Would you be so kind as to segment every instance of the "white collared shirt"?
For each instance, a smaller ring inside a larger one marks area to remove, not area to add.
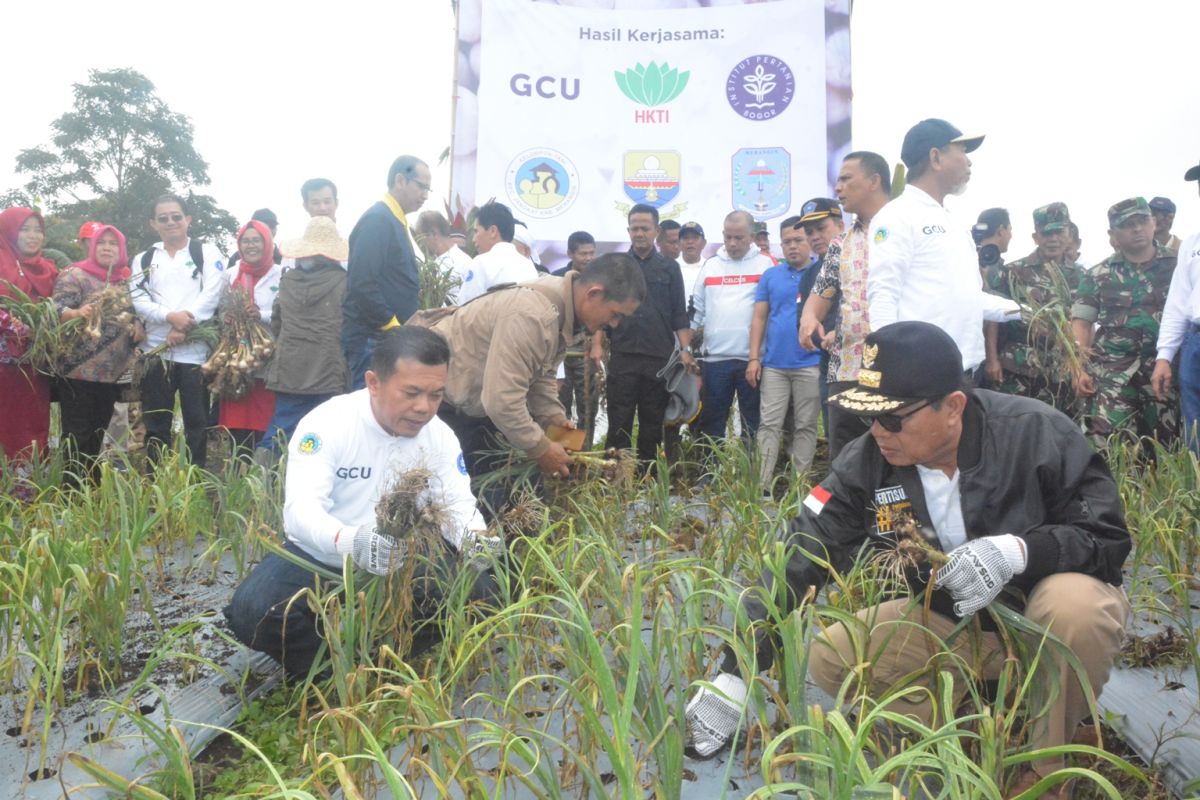
[[[535,280],[540,277],[532,261],[519,253],[511,242],[497,242],[488,252],[477,255],[471,262],[463,283],[458,292],[457,303],[461,305],[476,297],[481,295],[494,286],[507,283],[522,283]]]
[[[1200,324],[1200,232],[1183,241],[1178,252],[1178,262],[1172,278],[1161,321],[1157,347],[1157,358],[1171,361],[1179,349],[1189,324]]]
[[[923,190],[909,183],[901,195],[884,206],[872,220],[870,228],[870,268],[867,281],[868,316],[873,331],[898,321],[921,320],[937,325],[953,338],[961,352],[964,370],[972,370],[981,364],[985,357],[983,320],[1002,321],[1012,318],[1019,309],[1013,301],[984,293],[975,247],[968,229],[955,223],[948,211]]]
[[[449,292],[448,298],[451,304],[461,304],[460,293],[462,285],[466,283],[467,277],[471,270],[472,258],[455,244],[438,258],[436,264],[442,269],[449,269],[453,275],[457,276],[460,284]]]
[[[942,469],[928,468],[918,464],[917,469],[925,496],[926,506],[943,551],[948,553],[966,542],[967,538],[961,505],[960,472],[956,469],[952,477],[947,477]]]
[[[213,317],[226,284],[223,275],[226,259],[214,245],[203,243],[204,266],[198,271],[190,257],[190,239],[173,256],[169,255],[160,241],[154,245],[151,263],[144,273],[141,268],[142,253],[130,260],[131,275],[129,283],[134,307],[146,330],[146,339],[142,347],[148,350],[163,344],[172,327],[166,320],[167,313],[183,310],[190,311],[197,324]],[[199,343],[189,343],[168,348],[163,355],[168,360],[185,364],[202,364],[208,357],[207,346]]]
[[[285,483],[284,528],[287,538],[319,561],[340,569],[343,558],[337,551],[337,541],[353,536],[362,525],[375,525],[376,506],[383,493],[400,474],[420,467],[433,473],[425,497],[442,506],[448,514],[442,537],[459,548],[466,531],[483,531],[486,527],[477,509],[459,443],[450,427],[435,415],[415,437],[393,436],[380,426],[373,413],[367,388],[326,401],[301,418],[290,441]]]

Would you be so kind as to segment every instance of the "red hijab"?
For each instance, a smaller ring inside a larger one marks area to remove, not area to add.
[[[20,230],[30,217],[36,217],[44,229],[45,225],[41,214],[29,208],[15,207],[0,212],[0,295],[13,296],[9,284],[15,285],[19,290],[34,299],[51,296],[57,275],[57,266],[39,253],[32,256],[24,256],[19,253],[17,243]]]
[[[89,242],[89,251],[86,259],[71,265],[89,274],[113,284],[124,280],[129,277],[128,257],[125,236],[113,225],[100,225],[94,232]],[[111,269],[101,266],[96,259],[96,253],[100,238],[107,233],[111,233],[116,237],[119,250],[117,260]]]
[[[241,239],[251,227],[258,232],[263,240],[262,253],[257,261],[253,262],[248,261],[243,255],[238,265],[239,271],[234,285],[244,288],[249,295],[253,296],[254,289],[257,283],[274,265],[274,249],[273,238],[268,227],[263,222],[252,220],[239,231],[237,239],[240,253]]]

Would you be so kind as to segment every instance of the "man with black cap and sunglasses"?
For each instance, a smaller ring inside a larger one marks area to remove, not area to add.
[[[908,169],[908,181],[903,193],[878,212],[871,223],[871,266],[867,286],[870,324],[875,329],[903,320],[926,320],[942,328],[954,339],[962,354],[962,370],[973,375],[985,358],[983,320],[1001,322],[1015,316],[1019,308],[1012,301],[984,293],[974,243],[967,227],[955,222],[943,204],[946,196],[963,194],[970,177],[971,162],[967,154],[978,148],[985,137],[964,135],[959,129],[942,119],[926,119],[913,126],[906,134],[902,148],[902,160]]]
[[[902,564],[911,596],[888,600],[857,614],[860,625],[832,624],[816,637],[808,651],[810,677],[824,690],[836,696],[847,678],[858,675],[860,692],[878,700],[895,688],[913,685],[929,689],[893,698],[888,709],[931,723],[936,713],[933,692],[939,672],[951,675],[958,700],[971,686],[958,667],[964,659],[974,662],[979,679],[997,678],[1009,651],[988,608],[998,602],[1021,611],[1072,649],[1097,696],[1104,685],[1120,646],[1130,607],[1121,586],[1121,567],[1132,546],[1117,486],[1107,466],[1068,417],[1042,403],[964,385],[957,345],[941,328],[923,321],[887,325],[867,336],[857,386],[831,398],[831,402],[872,422],[871,429],[844,449],[823,481],[813,488],[783,537],[788,560],[763,571],[760,591],[744,592],[742,609],[753,624],[785,615],[818,593],[833,569],[844,573],[865,546],[888,554],[903,535],[917,538],[923,546],[945,553],[936,571],[927,563]],[[692,753],[707,758],[727,746],[736,731],[748,693],[746,678],[771,666],[776,643],[764,624],[759,633],[756,662],[742,663],[727,649],[717,675],[694,695],[685,712]],[[1050,747],[1068,742],[1089,711],[1087,695],[1068,662],[1048,644],[1039,669],[1048,673],[1042,686],[1054,686],[1043,713],[1032,720],[1031,746]],[[1026,788],[1063,764],[1061,758],[1046,758],[1015,779]],[[975,617],[976,630],[954,630],[961,620]],[[903,635],[918,624],[935,635]],[[769,612],[762,597],[777,597],[780,607]],[[870,654],[871,668],[864,670],[862,653]]]

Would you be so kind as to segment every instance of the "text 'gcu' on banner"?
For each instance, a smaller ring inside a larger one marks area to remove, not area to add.
[[[705,0],[562,0],[559,4],[526,0],[461,0],[452,193],[455,211],[464,211],[493,197],[511,207],[542,243],[559,252],[571,231],[588,230],[601,242],[626,242],[626,212],[637,202],[657,207],[663,219],[696,220],[719,236],[721,219],[732,209],[743,209],[774,227],[809,197],[828,194],[838,163],[850,145],[850,105],[848,0],[793,0],[699,7]]]

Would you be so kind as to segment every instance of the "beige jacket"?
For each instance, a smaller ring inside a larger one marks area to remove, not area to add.
[[[566,418],[565,410],[558,399],[556,373],[569,345],[580,337],[574,331],[573,272],[561,277],[547,276],[514,288],[495,291],[477,298],[434,323],[432,328],[448,340],[452,355],[445,390],[445,400],[467,415],[489,417],[510,444],[534,458],[540,457],[550,445],[543,428]]]

